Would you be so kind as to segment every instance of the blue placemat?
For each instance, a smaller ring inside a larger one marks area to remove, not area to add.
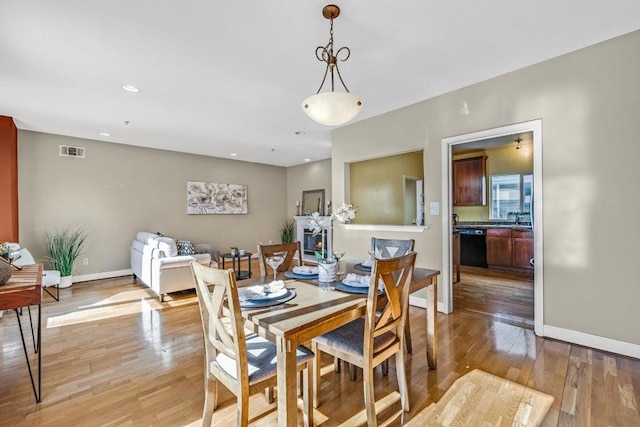
[[[291,289],[287,289],[287,293],[278,298],[270,299],[261,299],[240,301],[240,308],[256,308],[267,307],[284,303],[294,298],[296,295],[295,291]]]
[[[314,279],[318,278],[318,274],[300,274],[296,273],[291,270],[284,272],[284,275],[289,278],[300,279]]]
[[[354,265],[354,269],[366,272],[371,272],[371,267],[362,265],[363,264],[359,263]]]
[[[338,290],[349,293],[362,294],[368,294],[369,287],[357,287],[345,285],[344,283],[338,283],[336,286],[336,290]],[[380,289],[377,294],[381,294],[383,293]]]

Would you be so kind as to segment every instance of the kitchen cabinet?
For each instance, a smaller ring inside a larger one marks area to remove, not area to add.
[[[512,266],[514,267],[531,269],[532,267],[530,261],[534,256],[534,249],[533,232],[528,230],[512,230],[513,253],[512,260]]]
[[[482,206],[486,205],[486,157],[482,156],[458,160],[453,161],[453,206]]]
[[[495,266],[504,267],[512,267],[512,242],[511,229],[490,229],[487,230],[486,240],[487,250],[487,263],[489,267]]]
[[[491,267],[508,267],[529,269],[533,268],[529,262],[533,255],[534,246],[533,241],[533,232],[529,230],[522,230],[503,228],[490,229],[487,232],[486,240],[487,244],[487,264]]]

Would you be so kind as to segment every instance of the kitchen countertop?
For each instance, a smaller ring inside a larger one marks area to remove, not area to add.
[[[526,230],[532,230],[532,225],[525,223],[518,224],[511,222],[481,222],[463,221],[459,221],[455,227],[454,225],[454,229],[474,228],[476,229],[499,228],[515,229]]]

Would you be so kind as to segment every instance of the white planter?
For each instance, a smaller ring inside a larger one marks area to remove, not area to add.
[[[318,264],[318,280],[320,283],[320,288],[323,290],[331,290],[335,289],[336,273],[336,268],[337,264],[335,259],[331,259],[329,260],[321,260]]]
[[[71,286],[72,284],[72,276],[70,275],[68,276],[62,276],[60,279],[59,289],[60,288],[67,288]]]

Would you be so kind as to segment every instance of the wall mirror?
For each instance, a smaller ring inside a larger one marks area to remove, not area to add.
[[[324,204],[325,194],[325,189],[318,189],[316,190],[309,190],[303,191],[302,198],[302,215],[309,215],[315,212],[319,212],[321,216],[325,214]]]

